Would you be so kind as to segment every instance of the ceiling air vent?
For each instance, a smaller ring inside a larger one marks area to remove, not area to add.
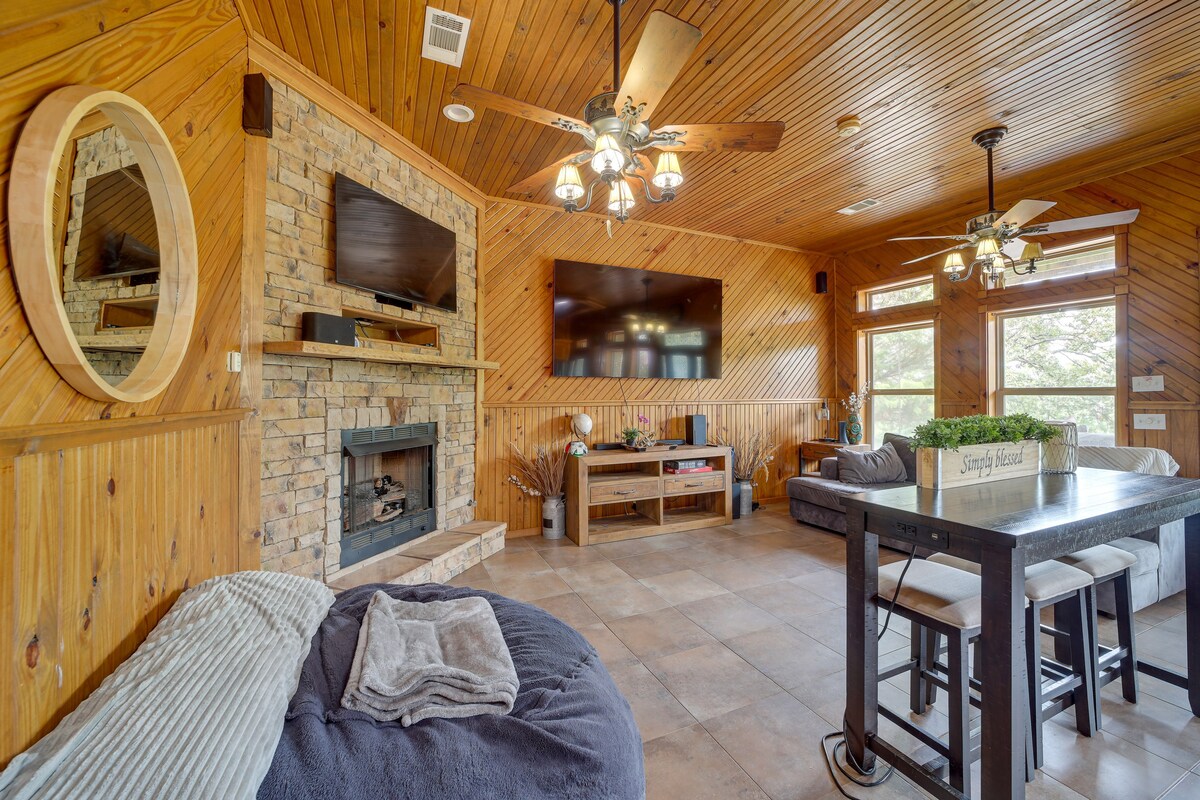
[[[428,7],[426,11],[422,57],[457,67],[461,66],[470,25],[470,19],[447,12]]]
[[[880,201],[868,198],[841,209],[836,213],[847,215],[852,215],[879,205]]]

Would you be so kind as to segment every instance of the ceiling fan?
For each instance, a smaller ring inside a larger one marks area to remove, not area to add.
[[[613,87],[617,90],[598,94],[584,105],[582,121],[482,88],[460,83],[451,93],[455,98],[580,135],[586,141],[586,148],[558,161],[511,186],[509,192],[529,194],[556,176],[554,191],[568,213],[589,208],[595,187],[603,183],[609,191],[608,209],[620,222],[627,219],[636,201],[630,183],[638,182],[647,201],[654,204],[672,201],[684,180],[677,153],[730,151],[769,152],[779,147],[785,122],[756,122],[650,126],[651,116],[697,46],[702,35],[700,29],[662,11],[651,12],[624,81],[620,71],[620,9],[626,0],[607,0],[613,7]],[[588,161],[596,177],[585,185],[579,167]],[[652,168],[646,154],[650,150],[658,151],[656,166]],[[651,184],[660,191],[656,197]]]
[[[995,207],[992,151],[1007,132],[1007,127],[995,127],[976,133],[971,141],[987,151],[988,183],[988,209],[986,213],[968,220],[966,235],[894,237],[888,241],[929,240],[958,240],[960,244],[904,262],[911,264],[947,253],[943,270],[953,282],[968,280],[978,265],[980,272],[979,281],[985,286],[1002,286],[1006,267],[1011,267],[1016,274],[1024,275],[1036,272],[1036,262],[1045,258],[1041,243],[1025,241],[1022,237],[1052,234],[1129,224],[1138,217],[1137,209],[1064,220],[1030,224],[1032,220],[1056,204],[1051,201],[1023,199],[1002,215]],[[969,266],[965,265],[960,251],[975,247],[974,257]]]

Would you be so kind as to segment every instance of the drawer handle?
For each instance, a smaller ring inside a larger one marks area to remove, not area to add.
[[[689,488],[701,487],[704,485],[702,482],[688,483],[685,482],[684,487]]]
[[[626,495],[635,494],[637,490],[635,489],[628,489],[624,490],[614,490],[613,494],[620,495]]]

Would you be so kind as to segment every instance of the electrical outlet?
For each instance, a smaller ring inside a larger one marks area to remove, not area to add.
[[[1166,414],[1134,414],[1133,421],[1133,425],[1134,429],[1145,430],[1166,430]]]
[[[232,351],[227,353],[227,371],[231,373],[240,373],[242,369],[242,354],[237,351]]]
[[[1147,376],[1136,376],[1132,378],[1132,392],[1160,392],[1164,391],[1164,377],[1161,375],[1149,375]]]

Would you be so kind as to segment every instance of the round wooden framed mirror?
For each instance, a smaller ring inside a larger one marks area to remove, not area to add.
[[[143,105],[122,93],[85,86],[69,86],[51,93],[37,106],[23,129],[15,152],[9,187],[9,235],[14,271],[24,309],[39,345],[61,376],[81,393],[98,400],[142,402],[159,394],[176,374],[185,354],[195,317],[198,265],[195,225],[184,176],[165,132]]]

